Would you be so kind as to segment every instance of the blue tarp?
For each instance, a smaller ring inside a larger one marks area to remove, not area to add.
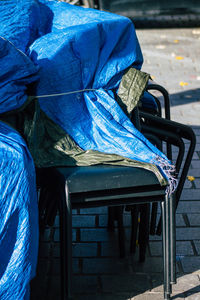
[[[134,159],[146,162],[153,162],[159,164],[158,157],[168,165],[168,160],[138,132],[116,102],[112,90],[117,89],[125,70],[131,66],[140,69],[142,64],[142,55],[132,22],[126,18],[105,12],[77,7],[61,2],[54,1],[20,0],[1,0],[0,5],[0,35],[7,40],[0,38],[0,113],[18,109],[25,103],[27,85],[38,79],[36,89],[31,91],[33,95],[42,95],[89,89],[93,90],[73,94],[68,96],[48,97],[40,100],[41,107],[52,120],[63,128],[83,150],[91,149],[103,152],[119,154]],[[15,131],[5,124],[0,123],[0,159],[1,163],[0,176],[1,181],[0,190],[0,300],[23,299],[28,295],[27,286],[35,271],[37,255],[38,235],[37,202],[33,161],[23,140]],[[18,51],[15,46],[23,52]]]
[[[24,299],[29,299],[29,284],[30,280],[35,275],[37,259],[38,239],[38,219],[37,200],[35,178],[34,167],[32,159],[25,143],[17,132],[4,123],[0,122],[0,157],[1,161],[0,166],[0,299],[3,300],[15,299],[19,300]]]
[[[35,177],[35,170],[32,158],[24,141],[16,131],[4,123],[0,121],[0,300],[15,300],[29,299],[29,284],[31,279],[35,276],[38,250],[38,214],[37,199]],[[29,21],[28,11],[16,6],[15,1],[0,1],[0,18],[1,22],[0,31],[0,42],[0,114],[15,110],[21,108],[25,103],[27,99],[26,91],[28,85],[36,80],[38,69],[26,55],[5,39],[7,38],[18,46],[20,42],[26,48],[26,40],[28,35]],[[25,18],[25,22],[23,22],[23,14]],[[32,11],[31,6],[29,11]],[[22,47],[21,50],[26,49]],[[15,12],[16,20],[14,17]]]
[[[118,105],[112,90],[118,88],[122,76],[127,68],[131,66],[140,69],[143,61],[142,55],[133,24],[128,18],[96,10],[73,6],[63,2],[42,0],[54,14],[51,23],[51,32],[37,39],[30,47],[29,55],[36,65],[40,66],[39,76],[40,80],[37,85],[35,95],[48,95],[88,89],[95,89],[91,91],[56,97],[48,97],[40,100],[40,105],[42,109],[51,119],[65,130],[83,150],[96,150],[101,152],[118,154],[132,159],[155,164],[158,156],[167,159],[156,147],[152,146],[134,126]]]

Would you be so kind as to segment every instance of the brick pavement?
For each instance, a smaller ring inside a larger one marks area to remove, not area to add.
[[[178,283],[173,288],[173,300],[200,300],[200,163],[200,67],[199,63],[200,53],[200,28],[182,29],[172,29],[136,30],[144,56],[143,70],[150,73],[156,82],[166,87],[170,94],[171,103],[172,119],[192,126],[197,136],[197,144],[189,173],[196,178],[193,182],[187,181],[185,185],[177,211],[177,267]],[[150,239],[146,261],[142,264],[138,262],[138,252],[133,256],[129,255],[130,216],[128,212],[124,214],[126,230],[126,244],[127,254],[125,259],[119,259],[116,229],[113,233],[107,231],[107,207],[96,209],[83,209],[73,212],[73,288],[76,300],[91,300],[158,300],[163,299],[161,241],[160,237],[153,235]],[[37,277],[32,281],[32,300],[58,300],[60,295],[59,284],[59,249],[58,218],[52,228],[46,228],[40,239],[40,246]]]

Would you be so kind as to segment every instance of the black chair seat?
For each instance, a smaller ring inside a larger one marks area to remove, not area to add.
[[[100,165],[96,166],[80,167],[72,167],[68,168],[62,167],[56,169],[62,177],[67,186],[71,201],[73,207],[86,203],[92,203],[93,206],[100,206],[104,205],[103,201],[106,201],[105,205],[115,205],[122,201],[123,197],[127,201],[133,202],[132,198],[136,197],[141,204],[141,197],[145,199],[146,196],[152,195],[152,200],[156,201],[156,196],[160,202],[160,197],[165,195],[166,186],[162,187],[161,186],[157,178],[153,172],[140,168],[122,166]]]
[[[58,186],[59,208],[60,232],[60,247],[61,269],[61,300],[71,299],[72,271],[72,208],[103,206],[109,206],[133,204],[143,204],[157,201],[161,203],[163,220],[163,247],[164,269],[164,299],[170,299],[171,289],[171,284],[175,282],[175,226],[174,228],[175,220],[173,198],[166,195],[166,186],[161,186],[157,178],[153,172],[141,168],[120,166],[101,165],[86,167],[62,167],[54,169],[51,178],[53,184]]]
[[[140,168],[122,166],[104,165],[94,165],[96,166],[76,167],[70,167],[68,168],[64,167],[58,168],[59,172],[64,176],[65,180],[67,180],[70,193],[76,192],[83,192],[101,190],[109,189],[112,187],[113,189],[122,188],[132,187],[137,186],[137,187],[142,186],[142,187],[146,186],[157,185],[160,187],[159,181],[153,172]]]

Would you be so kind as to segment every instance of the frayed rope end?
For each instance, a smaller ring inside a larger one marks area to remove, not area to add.
[[[166,159],[163,158],[159,156],[157,156],[154,162],[154,164],[158,166],[161,170],[168,181],[169,184],[166,189],[166,193],[167,195],[171,195],[176,189],[178,184],[178,180],[176,177],[176,171],[175,166]]]

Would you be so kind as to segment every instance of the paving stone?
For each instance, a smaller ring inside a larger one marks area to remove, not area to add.
[[[177,212],[178,213],[197,213],[195,212],[200,211],[200,201],[180,201],[178,205]]]
[[[115,241],[109,242],[102,242],[101,245],[101,256],[112,257],[119,257],[119,251],[118,240],[116,239]],[[126,244],[126,250],[128,254],[128,248],[129,250],[128,246],[130,246]]]
[[[113,275],[120,274],[128,274],[132,273],[132,269],[130,264],[129,263],[126,259],[122,259],[116,258],[118,259],[112,258],[101,258],[89,259],[87,258],[83,260],[83,273],[88,274],[115,274]]]
[[[176,250],[177,256],[182,255],[193,255],[193,249],[190,241],[177,241],[176,244]],[[156,242],[151,242],[150,245],[150,251],[152,256],[162,256],[162,242],[158,242],[160,241]]]
[[[54,224],[55,227],[59,227],[59,215],[56,215],[55,221]],[[77,209],[72,209],[72,215],[76,215],[77,213]]]
[[[186,294],[186,296],[185,300],[200,300],[200,295],[198,291],[197,293],[195,292],[189,295]]]
[[[73,256],[76,257],[96,257],[97,255],[97,243],[77,243],[73,245]]]
[[[149,241],[161,241],[162,239],[162,235],[158,236],[160,235],[150,235],[149,237]]]
[[[196,136],[200,136],[200,129],[193,126],[192,127]]]
[[[96,228],[94,229],[80,229],[81,241],[113,241],[111,240],[115,237],[114,236],[113,232],[108,232],[107,229],[101,228]]]
[[[181,201],[187,201],[188,200],[193,201],[197,200],[195,201],[199,201],[200,189],[193,189],[189,190],[183,190],[181,197],[181,200],[178,205],[178,209],[181,203]],[[193,203],[189,202],[192,204],[189,206],[193,206]]]
[[[132,274],[134,275],[114,276],[102,276],[102,286],[103,292],[112,292],[117,293],[115,292],[120,292],[137,291],[142,292],[150,290],[150,284],[148,276],[145,274]]]
[[[98,277],[96,276],[87,276],[83,275],[81,276],[73,276],[73,288],[74,294],[85,293],[97,293],[100,287],[99,288]]]
[[[75,300],[106,300],[130,300],[130,294],[128,293],[117,293],[119,294],[111,293],[103,293],[99,294],[95,294],[83,295],[83,294],[79,296],[77,295]]]
[[[185,227],[186,225],[185,221],[182,214],[176,213],[176,227]]]
[[[200,256],[185,257],[183,256],[181,260],[181,265],[182,263],[183,270],[185,273],[200,272],[199,265],[200,267]]]
[[[98,289],[99,289],[98,280],[97,276],[83,276],[74,275],[72,279],[72,287],[73,299],[77,300],[79,297],[76,296],[78,292],[79,293],[88,293],[86,292],[92,293],[97,293]],[[52,288],[51,292],[49,294],[47,299],[54,300],[59,299],[60,293],[60,277],[58,276],[52,276],[49,283]],[[81,294],[82,299],[87,299],[87,295]],[[93,295],[94,298],[94,294]]]
[[[162,297],[163,297],[163,288],[164,290],[163,283],[163,276],[162,276],[158,274],[151,274],[151,285],[152,283],[151,293],[161,293]],[[173,285],[172,288],[173,295],[180,296],[180,297],[184,295],[178,295],[182,293],[182,290],[180,293],[179,290],[175,290],[174,287],[177,285]],[[177,275],[177,279],[179,277],[178,273]],[[173,298],[171,299],[176,299],[176,296],[175,298],[171,297]]]
[[[129,300],[163,300],[163,294],[162,292],[158,293],[151,292],[149,293],[144,293],[133,297]],[[179,295],[181,296],[174,294],[176,295],[172,294],[172,298],[170,299],[179,300],[185,300],[184,295]]]
[[[192,160],[195,162],[197,160],[199,160],[199,155],[198,150],[196,147],[195,150],[193,154]],[[200,136],[199,136],[195,138],[198,139],[199,139],[199,144],[200,142]]]
[[[193,183],[191,181],[187,180],[186,180],[184,184],[184,189],[191,189],[193,187]]]
[[[177,284],[173,285],[173,292],[188,292],[192,290],[200,293],[200,283],[199,278],[197,274],[187,274],[182,276],[178,278],[177,279]]]
[[[194,180],[194,184],[197,189],[200,189],[200,178],[197,178]],[[200,173],[200,169],[198,169],[199,171]],[[199,198],[200,200],[200,196],[199,194]],[[200,175],[199,174],[199,176],[200,176]]]
[[[151,274],[151,292],[156,293],[154,292],[158,293],[157,292],[163,293],[163,274],[161,277],[161,274]]]
[[[73,243],[72,248],[72,256],[75,257],[96,257],[97,255],[97,243]],[[60,250],[59,243],[54,243],[52,253],[53,257],[60,257]]]
[[[108,210],[108,207],[106,206],[104,207],[88,208],[80,209],[80,214],[107,214]]]
[[[149,243],[150,251],[151,255],[154,256],[162,256],[162,242],[160,241],[153,241],[155,242],[151,242]]]
[[[190,176],[194,176],[196,180],[196,176],[197,178],[200,177],[200,171],[197,167],[197,169],[189,169],[188,175]]]
[[[137,261],[133,261],[132,266],[134,272],[149,273],[162,273],[163,271],[163,262],[162,257],[148,257],[143,264]]]
[[[176,231],[176,239],[177,241],[184,240],[198,240],[200,235],[200,229],[197,227],[188,227],[184,228],[177,228]]]
[[[72,225],[73,229],[75,227],[95,227],[95,216],[93,216],[87,215],[89,216],[83,215],[74,215],[72,218]]]
[[[194,244],[197,251],[198,255],[200,255],[200,240],[196,241],[194,241]]]
[[[54,258],[51,262],[51,274],[56,276],[60,275],[60,260],[56,258]],[[73,273],[75,274],[80,273],[79,263],[79,259],[75,258],[73,258],[72,265]]]
[[[194,254],[191,242],[189,241],[177,241],[176,244],[176,250],[177,256],[182,255],[194,255]]]
[[[107,215],[100,215],[99,218],[99,226],[102,227],[107,227],[108,217]],[[125,227],[130,226],[131,222],[131,217],[130,213],[124,213],[123,215],[123,219],[124,225]],[[114,224],[116,228],[117,226],[117,222],[115,220]]]
[[[188,219],[190,224],[190,226],[200,226],[200,215],[196,213],[192,214],[187,214]]]
[[[54,236],[54,240],[55,242],[59,242],[60,240],[59,233],[59,229],[56,228],[55,231]],[[72,229],[72,240],[73,242],[76,241],[76,230],[74,229]]]
[[[200,160],[194,160],[196,161],[192,161],[191,164],[192,168],[196,169],[200,169]]]

